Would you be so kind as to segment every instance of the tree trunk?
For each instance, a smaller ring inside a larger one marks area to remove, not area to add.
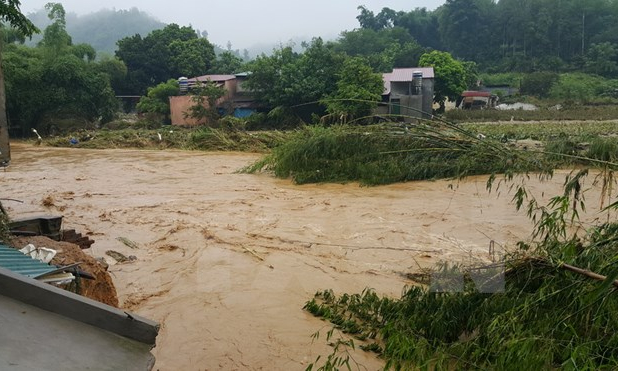
[[[4,166],[8,166],[10,159],[10,146],[9,141],[8,122],[6,110],[6,99],[4,78],[4,74],[2,66],[2,46],[0,45],[0,167]],[[0,39],[0,44],[3,42]]]

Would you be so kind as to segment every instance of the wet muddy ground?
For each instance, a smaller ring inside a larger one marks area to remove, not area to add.
[[[357,292],[369,287],[384,295],[399,296],[404,286],[412,284],[405,274],[419,272],[442,261],[471,263],[490,261],[489,247],[492,240],[498,250],[512,248],[517,241],[529,239],[531,224],[522,211],[517,213],[505,186],[490,194],[485,189],[486,177],[476,177],[463,181],[426,181],[375,187],[361,187],[357,184],[296,186],[288,180],[278,180],[267,174],[241,174],[236,171],[259,158],[256,154],[167,151],[57,149],[17,144],[12,147],[13,162],[5,172],[0,172],[1,197],[24,201],[3,201],[12,218],[44,213],[64,215],[64,227],[87,233],[96,241],[89,254],[107,259],[122,307],[162,323],[155,353],[157,370],[266,369],[303,369],[319,355],[331,352],[324,340],[328,324],[301,310],[317,290],[332,288],[336,293]],[[557,194],[564,179],[564,171],[546,183],[530,179],[529,188],[545,198]],[[370,370],[379,369],[384,364],[369,353],[354,352],[354,360]],[[117,264],[105,252],[110,249],[138,259]],[[125,245],[119,237],[135,242],[137,249]],[[322,330],[320,340],[312,343],[312,333]]]

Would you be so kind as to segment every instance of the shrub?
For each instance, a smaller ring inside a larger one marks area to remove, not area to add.
[[[553,85],[559,80],[559,76],[557,73],[549,72],[533,72],[535,73],[528,74],[523,77],[520,90],[521,94],[532,95],[541,98],[547,97]]]
[[[583,103],[588,103],[592,101],[597,97],[603,94],[606,89],[608,81],[595,75],[589,75],[581,73],[570,73],[561,75],[559,81],[552,86],[549,94],[552,98],[567,101],[571,101]]]
[[[488,86],[501,86],[506,85],[512,87],[520,87],[520,82],[523,74],[517,73],[497,73],[495,74],[481,74],[479,77],[483,85]]]

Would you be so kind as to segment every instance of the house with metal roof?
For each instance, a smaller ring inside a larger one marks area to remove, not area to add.
[[[416,118],[431,118],[432,112],[434,89],[434,72],[433,67],[414,67],[412,68],[395,68],[392,72],[383,74],[384,90],[382,97],[382,103],[375,112],[379,115],[388,115],[390,119],[399,118],[403,121],[409,122]]]
[[[181,84],[181,93],[183,90],[186,94],[178,96],[171,96],[170,101],[171,121],[172,125],[187,126],[194,126],[204,123],[194,119],[185,117],[190,107],[195,104],[191,98],[191,89],[197,86],[201,83],[212,82],[225,89],[225,95],[217,101],[217,107],[222,115],[232,115],[239,118],[243,118],[248,116],[257,111],[257,106],[253,94],[246,88],[244,84],[250,73],[240,73],[233,75],[205,75],[192,78],[179,80]]]

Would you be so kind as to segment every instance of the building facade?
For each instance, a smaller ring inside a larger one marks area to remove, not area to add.
[[[432,67],[416,67],[412,68],[398,68],[389,73],[383,73],[384,89],[382,97],[382,103],[375,113],[381,115],[386,115],[390,120],[397,119],[402,121],[409,122],[419,118],[430,118],[432,114],[433,99],[434,91],[434,71]]]

